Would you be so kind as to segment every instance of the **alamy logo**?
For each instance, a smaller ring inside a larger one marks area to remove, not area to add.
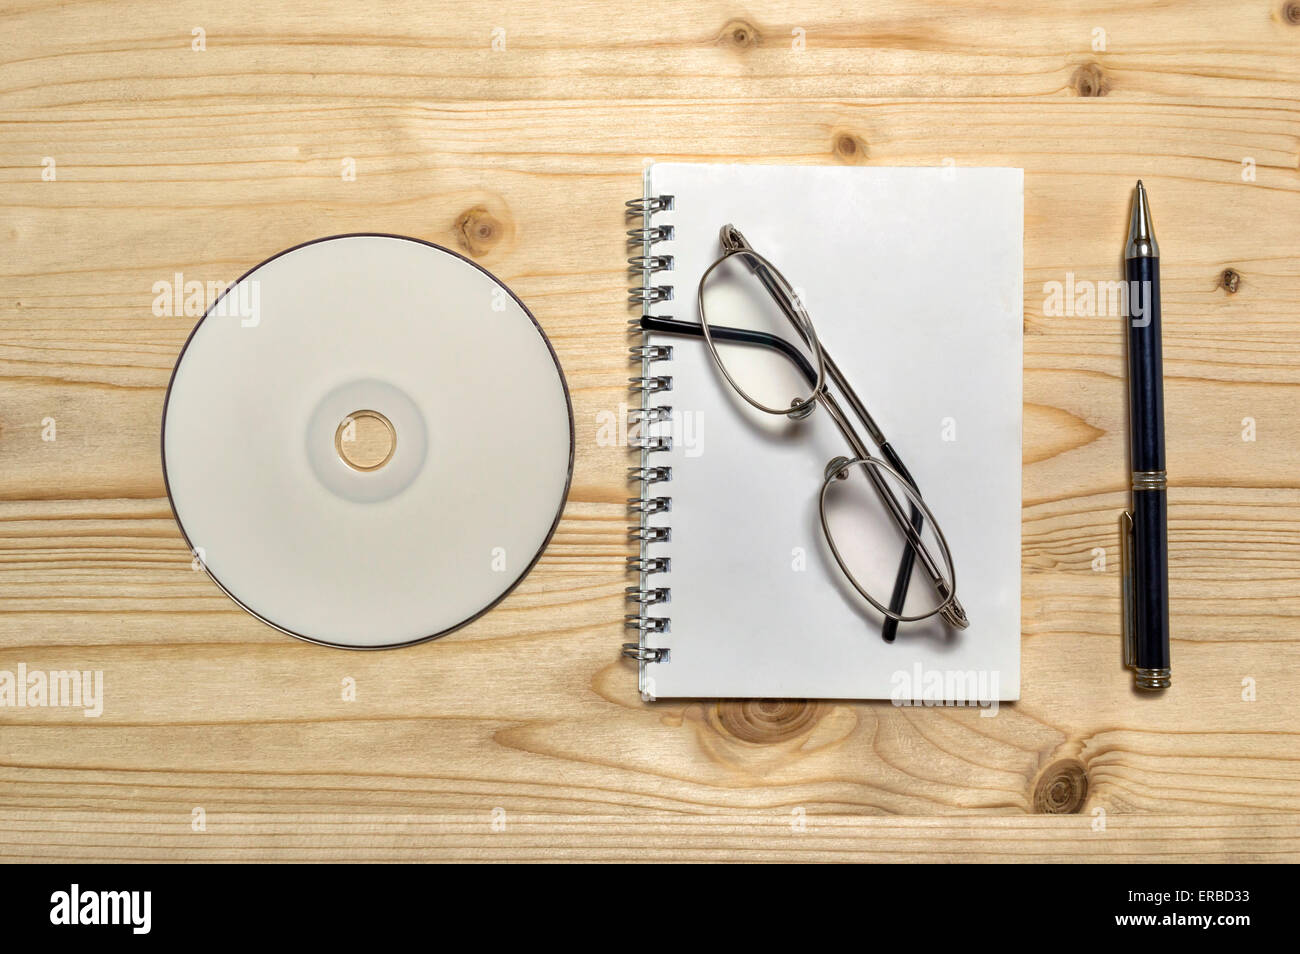
[[[597,412],[595,416],[597,446],[601,447],[616,446],[626,447],[631,445],[634,431],[637,438],[643,435],[667,438],[667,446],[680,450],[686,458],[697,458],[703,454],[703,412],[687,410],[674,413],[671,407],[650,408],[649,412],[655,416],[642,419],[657,425],[651,435],[640,422],[633,423],[629,421],[629,406],[625,403],[620,403],[616,411],[605,409]],[[647,413],[638,407],[637,414]]]
[[[927,669],[917,662],[911,670],[896,670],[891,677],[891,700],[895,706],[980,707],[982,716],[997,715],[999,694],[999,674],[997,670],[949,670]]]
[[[1129,317],[1134,328],[1142,328],[1150,324],[1152,311],[1152,287],[1149,281],[1140,282],[1076,280],[1074,272],[1067,272],[1065,282],[1055,281],[1045,282],[1043,286],[1044,299],[1043,310],[1044,317],[1093,317],[1098,316]]]
[[[97,718],[102,715],[104,698],[104,671],[60,670],[29,670],[26,663],[19,663],[16,671],[0,670],[0,707],[31,708],[53,707],[58,708],[82,708],[85,718]]]
[[[130,925],[134,934],[149,934],[151,927],[151,891],[82,891],[75,882],[68,891],[56,891],[51,896],[50,923],[56,925]]]
[[[206,313],[209,301],[213,302],[211,313],[214,317],[238,317],[242,327],[256,327],[260,322],[260,281],[255,279],[242,281],[235,286],[219,281],[203,282],[196,280],[186,281],[182,273],[175,273],[172,281],[160,280],[153,284],[152,291],[155,296],[152,306],[153,314],[158,317],[199,317]]]

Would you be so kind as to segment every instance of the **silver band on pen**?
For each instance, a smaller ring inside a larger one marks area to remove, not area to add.
[[[1132,476],[1132,490],[1137,491],[1165,490],[1167,486],[1167,476],[1165,470],[1155,471],[1133,471]]]

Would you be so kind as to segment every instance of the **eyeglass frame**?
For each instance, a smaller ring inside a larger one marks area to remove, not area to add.
[[[823,531],[836,562],[856,591],[886,617],[882,636],[891,642],[898,623],[920,621],[939,614],[953,628],[965,629],[970,623],[956,595],[955,565],[945,536],[909,473],[873,418],[821,343],[810,318],[784,274],[752,247],[735,225],[726,224],[719,230],[723,253],[702,275],[697,288],[697,305],[702,319],[698,323],[645,315],[639,321],[643,330],[703,337],[720,372],[740,397],[760,411],[801,421],[822,403],[851,449],[854,457],[836,457],[827,465],[819,497],[819,514]],[[827,492],[836,480],[845,478],[850,467],[862,466],[888,512],[908,540],[888,608],[863,587],[846,564],[830,530],[826,510]],[[704,305],[704,283],[722,263],[736,256],[754,273],[816,358],[816,367],[785,338],[764,332],[709,324]],[[789,408],[771,408],[756,400],[735,382],[717,351],[714,339],[769,347],[794,363],[813,388],[805,400],[796,399]],[[917,555],[942,601],[927,613],[907,616],[901,613]],[[844,396],[885,460],[874,458],[827,387],[828,379]],[[927,517],[939,544],[947,577],[943,576],[919,533]],[[883,471],[896,478],[913,506],[909,517],[879,472]]]

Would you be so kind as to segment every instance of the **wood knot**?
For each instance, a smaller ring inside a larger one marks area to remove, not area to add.
[[[1110,89],[1108,80],[1104,72],[1097,63],[1088,63],[1077,68],[1072,79],[1072,85],[1079,97],[1097,97],[1106,95]]]
[[[717,44],[729,47],[739,51],[746,51],[759,45],[761,37],[757,29],[752,25],[742,20],[732,20],[724,26],[717,38]]]
[[[836,134],[833,140],[832,153],[835,158],[843,162],[852,164],[863,163],[868,159],[868,147],[866,141],[859,137],[847,132]]]
[[[1235,294],[1238,290],[1240,284],[1242,280],[1240,274],[1231,268],[1226,268],[1222,273],[1219,280],[1219,287],[1221,287],[1229,294]]]
[[[457,218],[454,229],[459,246],[473,257],[479,257],[489,252],[501,241],[504,230],[501,222],[482,206],[476,206],[463,213]]]
[[[1282,8],[1282,19],[1287,23],[1293,25],[1300,25],[1300,3],[1296,2],[1288,2]]]
[[[1035,812],[1053,814],[1071,814],[1080,812],[1087,798],[1088,782],[1085,767],[1075,759],[1056,761],[1040,773],[1033,792],[1033,808]]]
[[[759,744],[785,741],[804,734],[821,718],[822,710],[817,704],[799,700],[730,700],[716,703],[713,712],[714,722],[719,730],[741,741]]]

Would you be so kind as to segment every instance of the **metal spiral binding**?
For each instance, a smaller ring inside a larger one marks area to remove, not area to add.
[[[639,365],[640,374],[629,379],[629,390],[640,399],[628,412],[629,444],[639,453],[639,466],[629,467],[629,480],[639,483],[639,495],[628,499],[628,508],[634,522],[629,528],[629,538],[637,542],[638,553],[627,558],[627,571],[635,575],[637,582],[626,588],[625,597],[634,611],[625,616],[626,627],[637,630],[637,641],[623,643],[622,654],[639,662],[639,687],[644,699],[653,699],[653,678],[646,673],[649,665],[670,662],[670,649],[648,644],[647,639],[670,632],[670,619],[661,609],[671,601],[671,587],[653,584],[650,577],[670,571],[671,559],[650,549],[671,540],[671,528],[658,516],[671,512],[672,497],[651,490],[651,485],[671,481],[672,469],[652,462],[652,455],[672,449],[672,438],[655,427],[672,422],[672,407],[653,403],[656,394],[672,390],[672,376],[661,371],[662,364],[672,359],[671,345],[651,344],[640,326],[640,316],[653,315],[652,307],[673,298],[672,284],[653,282],[656,274],[674,269],[673,255],[655,251],[656,243],[673,240],[673,225],[653,222],[653,216],[673,210],[673,197],[646,195],[626,202],[627,215],[640,223],[627,231],[629,247],[639,253],[628,258],[628,272],[640,281],[628,289],[628,304],[639,307],[639,316],[629,320],[629,331],[640,339],[629,350],[630,361]]]

